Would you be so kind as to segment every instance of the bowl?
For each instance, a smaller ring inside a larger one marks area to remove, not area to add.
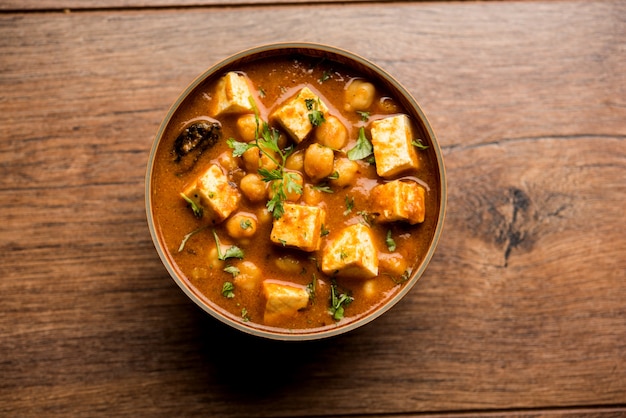
[[[244,333],[275,340],[315,340],[343,334],[373,321],[402,300],[424,274],[441,236],[446,206],[446,180],[441,150],[431,126],[416,100],[396,79],[379,66],[354,53],[331,46],[311,43],[276,43],[245,50],[216,63],[189,84],[168,111],[156,134],[147,165],[145,197],[148,226],[158,255],[173,280],[194,303],[216,319]]]

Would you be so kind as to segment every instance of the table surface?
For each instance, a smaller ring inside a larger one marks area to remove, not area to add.
[[[626,1],[388,2],[219,1],[129,0],[3,0],[0,11],[0,415],[13,417],[78,416],[362,417],[437,416],[623,416],[626,412],[626,67]],[[448,176],[448,212],[440,246],[422,279],[406,298],[379,319],[347,335],[316,342],[290,343],[260,340],[226,328],[190,302],[171,279],[159,259],[148,232],[144,204],[144,179],[148,154],[158,126],[178,94],[199,74],[225,56],[259,44],[293,40],[319,42],[351,50],[379,64],[397,77],[421,104],[441,142]]]

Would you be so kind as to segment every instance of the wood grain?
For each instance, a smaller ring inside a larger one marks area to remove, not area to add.
[[[626,85],[625,80],[626,2],[558,2],[375,4],[113,11],[0,15],[0,311],[0,416],[376,416],[425,413],[498,416],[619,416],[626,413],[626,241],[623,233],[626,162]],[[255,339],[224,328],[189,302],[168,276],[155,253],[147,228],[144,207],[144,174],[151,141],[170,104],[187,83],[219,59],[256,44],[293,39],[328,43],[357,52],[389,70],[417,97],[443,145],[448,176],[449,208],[443,240],[425,276],[405,300],[377,321],[347,336],[305,344],[286,344]]]

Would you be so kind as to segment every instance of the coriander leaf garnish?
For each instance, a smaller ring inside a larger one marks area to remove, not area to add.
[[[183,193],[180,193],[181,197],[190,205],[194,215],[198,218],[202,218],[203,214],[203,208],[200,206],[193,200],[187,196]]]
[[[421,150],[425,150],[429,148],[429,146],[422,143],[422,140],[418,138],[419,139],[415,139],[412,141],[412,145],[413,145],[419,149]]]
[[[247,322],[250,321],[248,310],[244,307],[241,312],[241,317],[243,322]]]
[[[365,135],[365,130],[362,126],[359,130],[359,132],[356,145],[351,149],[347,153],[348,158],[353,161],[363,159],[369,157],[373,152],[373,147],[371,143]]]
[[[356,113],[360,115],[360,116],[361,121],[365,121],[364,122],[368,120],[370,116],[370,112],[364,111],[356,111]]]
[[[240,270],[236,267],[231,265],[227,265],[222,271],[232,274],[234,278],[235,277],[240,274]]]
[[[189,233],[184,236],[178,249],[178,252],[182,252],[188,240],[194,235],[200,232],[208,227],[208,225],[205,225]]]
[[[352,302],[354,298],[344,293],[338,295],[337,285],[333,283],[331,286],[331,290],[330,307],[329,312],[336,321],[338,321],[344,318],[344,313],[345,307]]]
[[[385,242],[387,246],[388,250],[392,252],[396,250],[396,244],[392,237],[392,233],[391,230],[388,230],[386,236]]]
[[[314,303],[315,302],[316,292],[317,278],[315,274],[313,274],[313,277],[311,282],[306,286],[306,290],[309,295],[309,300]]]
[[[346,210],[344,210],[343,214],[344,216],[349,214],[352,210],[354,206],[354,198],[353,198],[349,196],[345,196],[345,200]]]
[[[322,75],[319,80],[320,83],[324,83],[322,82],[326,81],[331,78],[331,74],[327,71],[323,71]]]
[[[237,141],[231,138],[227,142],[228,146],[233,150],[233,156],[238,157],[243,155],[248,149],[257,148],[278,167],[271,170],[264,168],[259,168],[258,173],[264,182],[272,182],[273,197],[267,202],[266,207],[273,215],[275,219],[281,218],[284,212],[283,203],[287,198],[286,192],[302,194],[302,187],[295,180],[294,174],[285,172],[285,167],[286,161],[295,148],[291,146],[281,149],[278,143],[280,136],[280,132],[272,127],[266,122],[261,123],[259,116],[259,111],[253,99],[248,98],[254,111],[256,127],[255,128],[255,140],[249,143],[245,143]],[[316,104],[311,103],[311,109]]]
[[[235,297],[234,290],[234,286],[232,282],[226,281],[223,285],[222,290],[221,292],[223,296],[230,299]]]
[[[309,111],[308,117],[311,124],[316,127],[322,124],[325,120],[323,112],[319,110],[319,99],[317,100],[310,98],[304,100],[306,105],[306,106]]]
[[[213,233],[216,244],[218,256],[218,259],[224,261],[230,258],[237,258],[242,259],[244,256],[243,250],[238,247],[233,245],[229,247],[224,251],[222,251],[222,246],[217,234],[215,230],[213,230]]]

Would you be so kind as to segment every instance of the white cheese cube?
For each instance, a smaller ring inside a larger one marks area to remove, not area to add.
[[[183,190],[183,194],[202,208],[203,218],[207,219],[214,224],[221,222],[227,218],[238,207],[241,196],[236,186],[228,181],[228,177],[223,172],[221,168],[217,165],[213,164],[193,181]]]
[[[366,225],[360,224],[354,224],[343,229],[338,236],[329,241],[323,250],[321,268],[325,274],[341,277],[367,279],[374,277],[378,275],[378,253],[373,241],[370,229]]]
[[[284,213],[280,218],[274,220],[270,237],[272,242],[281,245],[289,247],[295,247],[308,252],[315,251],[320,248],[322,226],[325,220],[325,209],[315,206],[308,206],[291,203],[283,203]]]
[[[264,315],[264,323],[267,325],[272,325],[278,322],[286,320],[295,316],[299,310],[307,307],[309,300],[309,295],[305,287],[295,284],[282,282],[271,280],[265,280],[262,284],[263,293],[266,300]]]
[[[253,112],[253,107],[250,101],[251,95],[250,86],[246,76],[233,72],[229,72],[218,81],[213,99],[212,115],[216,117],[224,114],[239,113],[249,113]]]
[[[371,139],[373,147],[377,173],[380,176],[387,178],[395,176],[410,169],[418,169],[419,163],[414,145],[412,143],[413,139],[413,135],[410,121],[407,115],[397,115],[371,122]]]
[[[289,100],[273,112],[270,117],[271,120],[277,122],[289,135],[296,143],[302,142],[313,129],[314,127],[309,118],[309,114],[317,110],[326,116],[328,109],[324,102],[312,91],[307,86],[300,90],[298,94]]]
[[[399,221],[405,221],[411,224],[415,224],[423,222],[425,217],[425,189],[415,182],[411,181],[405,181],[395,180],[390,182],[376,186],[371,190],[370,197],[371,211],[376,217],[376,221],[381,223]]]

